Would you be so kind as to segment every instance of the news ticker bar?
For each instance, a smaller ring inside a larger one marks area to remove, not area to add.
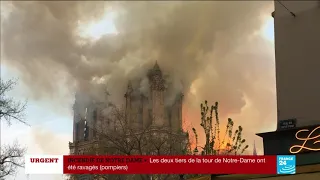
[[[25,157],[25,173],[28,174],[295,174],[295,156],[211,156],[82,156],[78,155],[74,156],[52,155],[30,155]]]

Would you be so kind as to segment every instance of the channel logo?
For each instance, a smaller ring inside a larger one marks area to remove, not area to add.
[[[296,157],[293,155],[280,155],[278,156],[277,157],[277,174],[295,174],[296,172]]]

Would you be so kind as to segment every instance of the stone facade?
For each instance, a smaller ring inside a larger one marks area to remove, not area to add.
[[[150,126],[159,127],[167,127],[175,131],[180,131],[182,128],[182,103],[183,97],[182,93],[176,95],[176,98],[174,103],[170,105],[166,105],[165,98],[166,94],[164,81],[163,77],[162,72],[157,62],[152,69],[148,73],[149,86],[150,86],[148,94],[143,93],[138,90],[133,88],[131,82],[128,83],[127,91],[125,95],[126,101],[126,115],[128,119],[132,125],[138,128],[145,128]]]
[[[147,128],[157,129],[158,128],[164,128],[174,133],[178,133],[182,132],[182,101],[183,97],[182,93],[176,95],[175,102],[170,105],[165,105],[165,100],[166,92],[164,80],[161,69],[157,63],[156,63],[153,68],[149,70],[147,76],[149,88],[148,93],[143,93],[138,89],[134,88],[131,81],[128,82],[128,86],[125,95],[125,117],[124,117],[131,127],[137,129],[137,130]],[[96,153],[92,150],[98,146],[99,137],[97,132],[106,131],[110,132],[113,131],[117,131],[117,124],[114,120],[110,119],[103,114],[103,110],[107,105],[104,103],[98,103],[98,100],[94,101],[83,94],[77,93],[76,96],[76,100],[73,109],[74,109],[73,142],[69,142],[70,154],[81,154]]]

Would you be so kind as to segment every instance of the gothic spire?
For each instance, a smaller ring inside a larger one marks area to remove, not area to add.
[[[154,67],[153,68],[154,71],[161,71],[159,66],[156,60]]]
[[[133,89],[131,80],[129,80],[127,89],[128,91],[132,91]]]
[[[162,76],[162,72],[156,60],[154,67],[149,71],[149,76],[154,76],[159,75],[157,76]]]
[[[129,80],[127,88],[127,90],[124,96],[127,97],[131,96],[130,95],[133,91],[132,83],[131,80]]]
[[[163,90],[165,89],[164,84],[164,80],[162,76],[162,72],[157,62],[157,60],[153,68],[149,70],[148,74],[150,85],[151,83],[151,89],[158,90]]]
[[[254,140],[253,153],[253,155],[257,155],[256,147],[255,142]]]

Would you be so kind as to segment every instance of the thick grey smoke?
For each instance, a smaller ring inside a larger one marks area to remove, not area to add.
[[[119,102],[123,100],[123,96],[129,79],[141,78],[140,87],[143,92],[147,84],[143,78],[147,70],[153,66],[156,60],[165,73],[170,76],[167,80],[170,84],[168,91],[175,93],[182,91],[186,96],[186,105],[189,112],[199,113],[199,103],[206,99],[210,102],[217,101],[221,102],[221,111],[222,115],[243,113],[246,108],[252,109],[247,113],[255,116],[242,116],[240,124],[248,128],[254,127],[275,117],[274,72],[274,60],[272,47],[265,40],[252,35],[260,29],[263,23],[261,15],[268,12],[273,2],[263,1],[248,1],[222,2],[218,1],[198,2],[93,2],[56,2],[42,1],[40,2],[12,2],[11,13],[2,22],[2,30],[1,34],[2,52],[6,64],[17,67],[23,74],[23,80],[30,85],[35,97],[41,97],[57,95],[56,82],[65,80],[65,86],[74,91],[78,88],[85,91],[92,89],[94,83],[93,79],[100,79],[106,84],[113,100]],[[115,25],[118,31],[118,35],[106,35],[96,41],[90,41],[79,37],[76,31],[79,22],[89,22],[98,18],[104,11],[106,7],[111,7],[116,12]],[[251,132],[260,131],[256,129]]]

